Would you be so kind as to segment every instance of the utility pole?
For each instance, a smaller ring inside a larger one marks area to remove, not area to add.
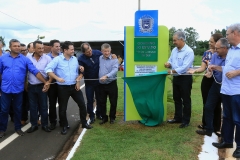
[[[142,0],[138,0],[138,10],[140,10],[140,4],[141,2],[140,1]]]

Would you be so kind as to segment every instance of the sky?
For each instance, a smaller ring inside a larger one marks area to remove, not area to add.
[[[27,44],[37,39],[38,36],[46,36],[42,41],[44,42],[48,42],[52,39],[57,39],[61,41],[69,40],[70,41],[93,41],[116,40],[124,40],[124,26],[134,26],[134,15],[138,8],[138,0],[26,0],[22,1],[16,0],[1,0],[0,5],[0,36],[5,37],[6,46],[5,49],[7,49],[9,40],[13,38],[17,39],[21,42]],[[187,27],[194,27],[199,34],[199,40],[209,40],[211,33],[214,29],[222,29],[231,24],[239,22],[240,9],[238,8],[240,5],[240,0],[154,0],[140,0],[140,10],[158,10],[158,25],[163,25],[169,28],[174,27],[177,29],[183,29]]]

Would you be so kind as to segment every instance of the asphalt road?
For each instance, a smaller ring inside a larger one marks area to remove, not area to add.
[[[70,127],[66,135],[61,135],[61,128],[58,124],[55,130],[49,133],[46,132],[41,129],[41,126],[39,126],[38,130],[32,133],[25,132],[25,135],[20,137],[15,133],[14,128],[14,123],[10,121],[9,117],[8,127],[6,132],[6,136],[0,139],[0,160],[46,160],[55,159],[62,150],[65,144],[79,127],[79,110],[77,104],[70,98],[68,103],[67,116]],[[26,129],[31,126],[29,122],[29,124],[21,128],[26,130]],[[83,87],[82,90],[86,103],[85,91]],[[9,141],[10,143],[5,146]]]

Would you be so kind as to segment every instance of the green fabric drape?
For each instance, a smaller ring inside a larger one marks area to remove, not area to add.
[[[168,71],[161,71],[163,72],[158,72],[141,76],[129,77],[125,77],[123,78],[127,84],[131,92],[135,106],[142,120],[139,122],[147,126],[155,126],[160,124],[163,122],[164,110],[163,98],[164,94],[165,83],[167,72]]]

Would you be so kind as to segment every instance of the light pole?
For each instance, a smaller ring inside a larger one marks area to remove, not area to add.
[[[140,0],[138,0],[138,10],[140,10],[140,2],[141,4]]]
[[[38,34],[37,40],[42,39],[46,38],[44,37],[46,36],[39,36]]]

